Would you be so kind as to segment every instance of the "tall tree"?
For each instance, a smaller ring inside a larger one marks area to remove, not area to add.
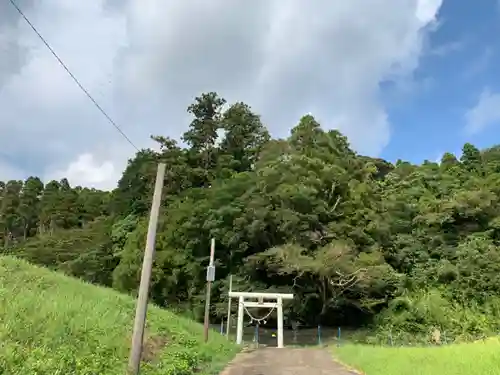
[[[60,215],[58,211],[60,203],[60,189],[61,187],[59,182],[53,180],[45,185],[40,204],[41,206],[39,216],[39,232],[42,234],[48,234],[52,235],[57,227],[59,220]]]
[[[251,108],[247,105],[241,102],[232,105],[225,111],[222,117],[222,128],[224,131],[224,136],[219,146],[222,155],[229,156],[229,160],[224,160],[233,171],[240,172],[247,171],[252,169],[264,145],[269,141],[270,137],[268,131],[262,124],[259,116],[252,112]]]
[[[0,226],[2,229],[5,247],[9,246],[12,240],[20,236],[22,232],[22,224],[21,226],[22,219],[19,214],[20,196],[21,190],[23,186],[23,181],[11,180],[6,183],[4,190],[3,191],[3,196],[0,211]]]
[[[195,98],[195,102],[189,106],[187,111],[194,117],[189,127],[188,131],[184,133],[183,140],[196,152],[206,151],[215,146],[218,136],[217,130],[221,127],[220,123],[222,107],[226,103],[225,99],[219,97],[217,93],[213,92],[209,92]]]
[[[94,189],[77,187],[75,191],[77,194],[77,204],[80,209],[79,218],[79,226],[82,226],[92,221],[101,216],[105,216],[109,214],[109,193]]]
[[[189,125],[189,130],[183,134],[182,139],[187,143],[190,148],[188,156],[193,170],[193,176],[196,180],[194,182],[195,186],[209,186],[211,181],[214,177],[214,170],[216,166],[218,153],[216,145],[219,138],[219,131],[221,128],[221,115],[222,109],[226,101],[218,96],[215,92],[203,93],[200,97],[195,98],[195,102],[188,107],[188,112],[195,117]]]
[[[469,171],[474,171],[478,172],[481,167],[482,157],[480,152],[473,144],[467,143],[462,147],[462,152],[461,161],[464,167]]]
[[[74,228],[80,224],[79,218],[82,208],[79,204],[78,195],[77,191],[71,188],[69,181],[64,177],[60,182],[59,196],[59,200],[57,209],[58,215],[58,227],[66,229]]]
[[[23,222],[23,237],[25,241],[32,231],[33,229],[36,232],[38,218],[38,214],[40,209],[40,201],[44,186],[41,180],[37,177],[29,177],[25,182],[20,195],[20,200],[19,213]]]
[[[130,214],[141,216],[149,211],[149,203],[155,179],[158,158],[158,154],[152,150],[140,150],[133,159],[130,159],[126,168],[118,182],[118,187],[113,191],[110,204],[113,212],[118,215],[124,217]]]

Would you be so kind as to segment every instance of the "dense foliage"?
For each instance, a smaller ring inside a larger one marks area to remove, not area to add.
[[[324,131],[311,115],[304,116],[285,139],[272,139],[259,117],[244,103],[228,104],[214,92],[199,96],[188,109],[193,119],[183,138],[185,148],[165,136],[153,136],[160,146],[160,151],[142,150],[130,161],[116,189],[110,193],[80,188],[70,188],[67,181],[43,183],[37,178],[8,182],[0,187],[0,238],[6,250],[35,262],[60,269],[90,281],[112,286],[119,290],[134,293],[138,283],[157,162],[164,161],[167,165],[151,293],[156,303],[192,312],[195,318],[201,318],[210,238],[216,238],[217,280],[213,286],[213,317],[224,316],[229,275],[233,275],[235,290],[280,290],[295,293],[296,299],[287,306],[287,318],[310,324],[374,325],[398,334],[426,334],[432,329],[446,330],[450,336],[465,337],[496,332],[500,327],[500,195],[500,146],[481,151],[470,144],[464,145],[460,160],[447,152],[439,163],[425,162],[420,166],[401,161],[394,163],[357,154],[350,147],[347,139],[336,130]]]
[[[0,256],[0,375],[53,375],[60,374],[83,375],[122,375],[128,373],[126,369],[130,350],[130,330],[133,325],[135,299],[107,288],[100,288],[43,268],[36,267],[24,261],[7,256]],[[145,334],[140,375],[215,375],[234,357],[239,348],[219,335],[211,335],[208,343],[204,342],[202,325],[155,306],[148,309],[148,322]]]

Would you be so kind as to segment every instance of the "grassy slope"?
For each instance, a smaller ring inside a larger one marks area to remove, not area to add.
[[[135,300],[111,290],[90,285],[10,257],[0,257],[0,375],[23,375],[32,374],[43,375],[76,374],[123,375],[126,367],[135,305]],[[151,305],[148,311],[148,324],[146,342],[146,351],[151,358],[142,366],[141,375],[167,374],[188,375],[194,370],[202,374],[215,374],[237,353],[237,348],[218,334],[213,333],[208,344],[202,342],[202,326],[196,323]]]
[[[466,344],[458,344],[440,347],[396,348],[355,345],[347,345],[334,349],[334,356],[341,361],[362,371],[367,375],[473,375],[489,375],[500,374],[500,343],[496,338],[488,341]]]

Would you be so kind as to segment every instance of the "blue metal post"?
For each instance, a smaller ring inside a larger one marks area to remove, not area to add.
[[[256,346],[258,347],[259,343],[259,322],[257,322],[255,326],[254,332],[254,336],[253,340]]]

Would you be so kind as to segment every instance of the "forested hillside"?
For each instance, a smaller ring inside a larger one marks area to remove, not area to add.
[[[234,275],[234,288],[240,290],[281,290],[294,293],[297,297],[287,308],[287,317],[308,324],[363,326],[373,324],[379,332],[388,331],[403,335],[426,334],[432,329],[445,330],[451,338],[468,338],[500,331],[500,146],[481,151],[470,144],[465,144],[460,159],[445,153],[440,163],[424,162],[421,166],[399,161],[395,164],[359,155],[351,149],[347,139],[336,130],[325,131],[311,115],[302,117],[287,139],[272,139],[259,117],[244,103],[228,104],[214,93],[201,94],[188,109],[193,119],[183,138],[185,147],[164,136],[154,136],[162,151],[142,150],[130,161],[116,189],[110,193],[70,186],[66,180],[43,183],[35,176],[24,181],[9,181],[0,185],[0,240],[5,252],[122,291],[134,293],[137,288],[147,227],[147,218],[158,160],[167,163],[162,212],[158,229],[151,295],[157,304],[189,312],[199,319],[203,314],[205,274],[211,237],[216,239],[217,279],[213,286],[213,319],[224,315],[229,275]]]

